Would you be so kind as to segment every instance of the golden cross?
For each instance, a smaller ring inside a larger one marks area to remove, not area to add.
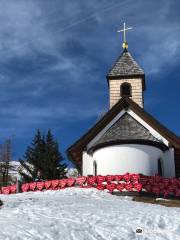
[[[126,31],[130,30],[133,28],[131,27],[126,28],[126,24],[124,22],[123,27],[124,25],[123,29],[116,31],[119,32],[123,32],[123,48],[128,48],[128,45],[126,41]]]

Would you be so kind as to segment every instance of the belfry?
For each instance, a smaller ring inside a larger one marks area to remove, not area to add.
[[[126,28],[124,22],[124,26],[123,30],[119,30],[118,32],[124,31],[123,32],[123,43],[122,45],[123,51],[122,53],[113,66],[107,75],[107,77],[109,88],[110,104],[110,108],[116,103],[117,103],[120,98],[124,97],[128,97],[130,98],[140,106],[143,107],[143,103],[144,101],[143,97],[143,93],[145,89],[145,75],[143,71],[128,51],[128,44],[126,40],[126,31],[131,29],[133,28]]]

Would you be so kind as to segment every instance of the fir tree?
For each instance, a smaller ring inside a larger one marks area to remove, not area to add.
[[[28,146],[24,155],[24,159],[20,161],[22,167],[20,171],[20,173],[23,177],[26,182],[28,181],[32,181],[36,179],[38,175],[38,172],[41,168],[41,162],[44,157],[43,154],[43,145],[45,145],[45,143],[44,139],[41,135],[41,132],[38,130],[33,140],[32,141],[31,146]]]
[[[49,130],[46,136],[45,143],[46,141],[46,146],[44,162],[43,167],[44,165],[43,174],[46,179],[57,179],[65,177],[66,171],[65,172],[66,166],[67,165],[62,163],[62,162],[64,159],[59,151],[59,149],[58,142],[54,140],[54,138],[51,132],[51,130]]]
[[[27,147],[27,149],[24,156],[24,159],[20,161],[22,168],[20,171],[20,173],[23,177],[26,182],[38,180],[38,179],[47,180],[65,177],[66,171],[65,172],[66,167],[67,166],[61,162],[64,160],[59,150],[58,143],[54,139],[53,135],[52,135],[50,129],[48,132],[46,136],[43,136],[39,130],[38,130],[32,142],[31,146]]]

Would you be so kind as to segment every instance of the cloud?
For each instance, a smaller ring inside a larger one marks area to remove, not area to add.
[[[173,4],[169,1],[164,2],[162,0],[155,4],[155,2],[145,3],[141,0],[136,2],[130,1],[122,1],[120,4],[117,0],[110,3],[104,0],[98,2],[94,0],[89,2],[80,1],[76,2],[70,1],[62,1],[61,7],[56,0],[52,6],[48,0],[45,5],[43,1],[0,1],[2,11],[0,14],[1,25],[0,32],[0,45],[1,61],[7,61],[7,59],[17,57],[27,57],[28,55],[36,61],[37,55],[42,53],[56,57],[57,62],[52,66],[50,66],[50,70],[69,70],[74,68],[77,71],[76,60],[72,61],[63,50],[66,42],[73,42],[79,43],[82,38],[81,46],[85,48],[85,52],[94,47],[94,52],[98,48],[103,57],[104,48],[108,53],[113,51],[117,51],[117,48],[112,49],[110,43],[117,46],[118,42],[115,41],[116,36],[119,38],[115,31],[124,20],[133,25],[134,29],[132,33],[129,33],[129,39],[133,46],[141,47],[146,53],[146,57],[141,56],[139,59],[143,62],[146,69],[151,72],[156,72],[160,70],[162,65],[168,59],[173,59],[179,48],[179,26],[178,22],[171,24],[172,17],[168,18]],[[141,12],[137,16],[133,13],[137,11]],[[103,35],[107,38],[102,40],[101,35]],[[88,34],[86,38],[84,34]],[[98,30],[99,32],[95,37]]]
[[[42,29],[39,29],[41,25],[41,21],[38,23],[38,19],[41,15],[41,10],[38,5],[32,2],[18,1],[1,1],[1,6],[0,19],[1,23],[0,34],[0,47],[1,55],[6,59],[10,58],[14,56],[21,56],[30,53],[35,45],[36,41],[34,41],[40,30],[43,37],[43,33]],[[33,41],[34,45],[30,45]],[[47,35],[46,38],[47,41]]]
[[[70,124],[89,121],[89,119],[96,119],[101,113],[103,108],[108,109],[108,86],[106,80],[106,74],[116,59],[121,53],[122,36],[117,31],[125,20],[128,26],[132,26],[133,30],[128,32],[127,37],[129,45],[129,50],[148,76],[153,82],[159,75],[161,79],[165,78],[165,70],[169,72],[174,71],[173,66],[178,66],[180,45],[179,47],[180,30],[179,23],[180,19],[178,10],[180,6],[179,1],[162,0],[158,1],[128,0],[121,1],[117,0],[110,1],[106,0],[77,1],[71,0],[55,0],[51,1],[37,0],[28,1],[22,0],[0,0],[0,20],[1,24],[0,33],[0,132],[5,134],[14,133],[19,136],[25,133],[29,134],[41,125],[45,128],[62,125],[67,127],[67,133]],[[147,102],[150,106],[155,103],[148,95]],[[79,125],[79,130],[83,127]]]

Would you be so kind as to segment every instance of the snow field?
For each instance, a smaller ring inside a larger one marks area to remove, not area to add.
[[[58,191],[30,192],[12,195],[0,195],[4,205],[0,210],[0,240],[77,240],[133,240],[137,239],[150,240],[180,240],[180,208],[168,208],[163,206],[140,203],[131,201],[131,197],[122,197],[114,196],[105,192],[94,189],[89,189],[70,188]],[[139,235],[135,232],[137,228],[141,228],[143,231],[142,235]]]

